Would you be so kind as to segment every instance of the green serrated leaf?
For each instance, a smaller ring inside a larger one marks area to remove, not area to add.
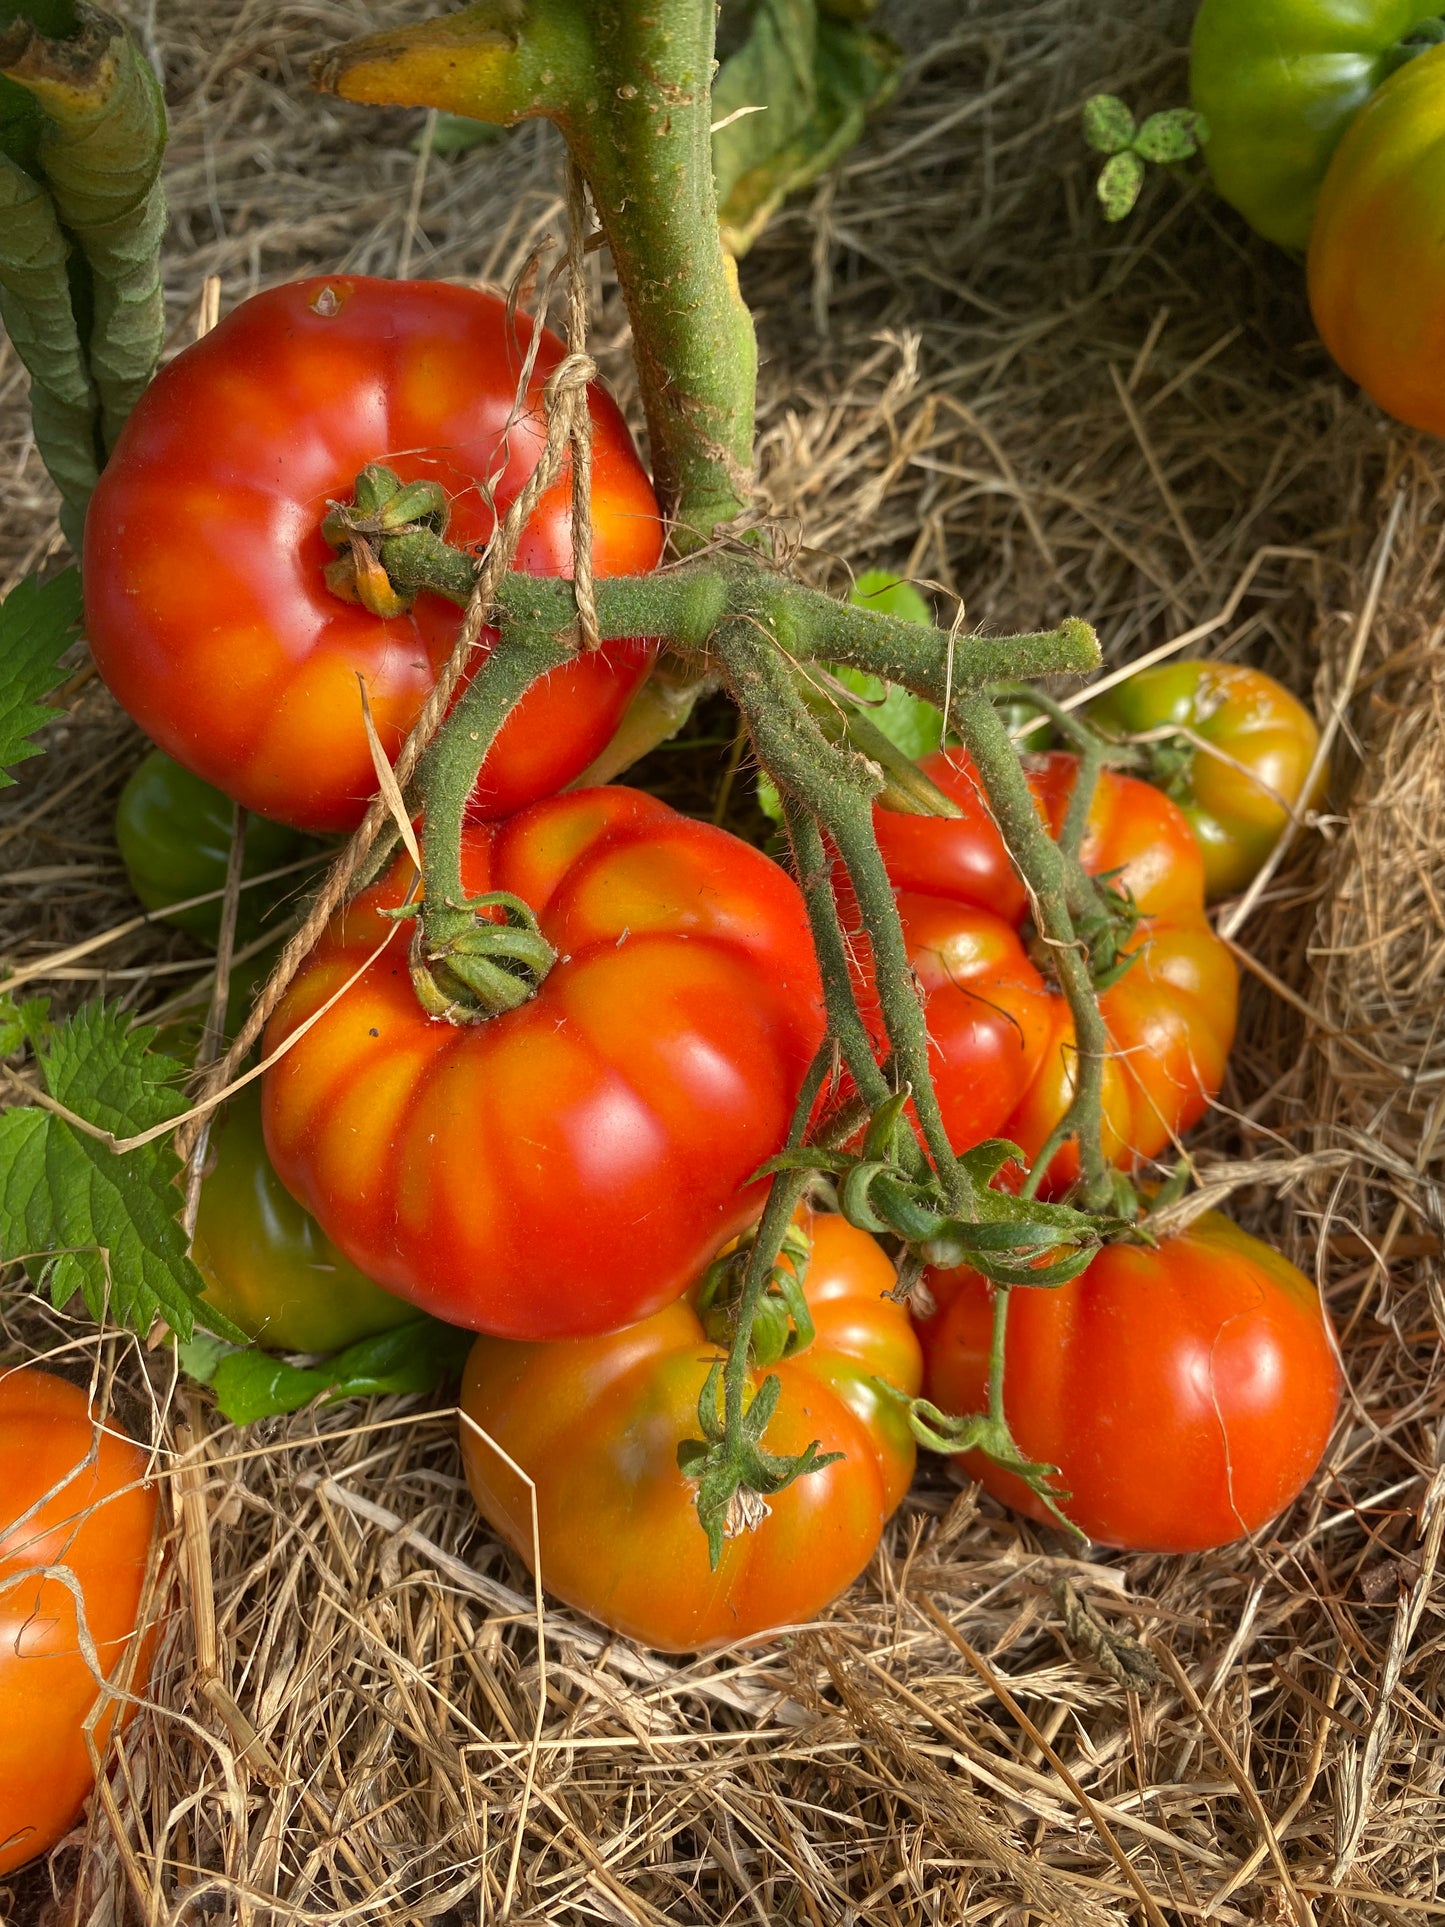
[[[1136,137],[1136,124],[1133,114],[1122,99],[1107,93],[1090,97],[1085,103],[1082,112],[1084,137],[1091,147],[1107,155],[1115,155],[1128,149]]]
[[[179,1163],[167,1136],[120,1156],[46,1109],[16,1107],[0,1117],[0,1257],[23,1260],[30,1276],[61,1306],[79,1290],[91,1314],[145,1334],[160,1316],[183,1338],[190,1338],[204,1284],[188,1255],[180,1223]],[[185,1067],[146,1048],[155,1032],[128,1028],[124,1014],[95,1002],[84,1006],[44,1042],[37,1054],[47,1089],[56,1102],[116,1136],[136,1135],[178,1115],[185,1105],[177,1087]]]
[[[9,994],[0,989],[0,1057],[13,1055],[28,1046],[37,1050],[43,1049],[51,1031],[49,1023],[49,998],[37,997],[22,1000],[18,1005]]]
[[[11,766],[43,752],[31,737],[58,713],[42,701],[65,679],[59,660],[75,640],[81,616],[81,593],[79,569],[69,568],[42,586],[32,578],[20,583],[0,605],[0,787],[13,784],[14,778],[4,772]]]
[[[1116,222],[1125,218],[1136,204],[1145,174],[1145,163],[1135,152],[1126,151],[1116,154],[1107,161],[1099,176],[1096,188],[1107,221]]]
[[[181,1366],[193,1377],[212,1387],[223,1415],[238,1425],[293,1411],[324,1395],[329,1403],[352,1397],[423,1392],[459,1376],[476,1335],[424,1317],[363,1340],[314,1366],[299,1366],[253,1346],[231,1347],[201,1336],[180,1347]]]
[[[1139,129],[1132,144],[1134,152],[1147,162],[1164,163],[1178,162],[1197,154],[1202,137],[1200,117],[1189,109],[1170,109],[1151,114]]]

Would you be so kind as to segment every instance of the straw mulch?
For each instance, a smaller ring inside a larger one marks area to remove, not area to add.
[[[1332,802],[1233,933],[1255,958],[1230,1086],[1196,1149],[1201,1166],[1244,1163],[1231,1207],[1320,1278],[1339,1327],[1351,1390],[1321,1476],[1270,1536],[1197,1559],[1084,1557],[928,1472],[868,1574],[822,1623],[769,1647],[662,1663],[535,1599],[523,1571],[478,1527],[461,1481],[451,1414],[417,1399],[319,1411],[237,1433],[171,1380],[165,1357],[46,1310],[18,1286],[2,1300],[8,1339],[99,1368],[175,1477],[174,1608],[144,1714],[125,1737],[112,1797],[52,1862],[15,1883],[6,1917],[27,1921],[868,1923],[937,1927],[975,1921],[1413,1923],[1441,1917],[1441,1547],[1440,1180],[1445,1151],[1445,661],[1433,588],[1445,471],[1439,448],[1384,422],[1329,366],[1312,337],[1297,270],[1217,206],[1195,178],[1155,181],[1123,230],[1101,224],[1075,110],[1101,84],[1148,108],[1180,98],[1189,8],[1144,0],[900,0],[888,22],[910,55],[896,107],[838,173],[778,221],[744,268],[762,339],[764,495],[819,580],[884,563],[958,591],[974,624],[1018,629],[1072,611],[1094,619],[1115,661],[1192,632],[1209,652],[1262,663],[1308,696],[1335,731]],[[192,332],[203,276],[221,275],[225,305],[296,271],[347,269],[509,279],[559,220],[557,142],[537,127],[461,157],[417,158],[418,115],[354,111],[308,95],[306,57],[403,10],[164,0],[137,11],[173,102],[171,296],[176,343]],[[140,739],[91,681],[4,805],[3,960],[32,964],[132,914],[107,822]],[[57,999],[102,990],[144,1012],[203,982],[205,961],[184,939],[145,931],[48,972]],[[34,568],[54,544],[51,498],[26,435],[20,374],[3,363],[4,573]],[[730,775],[729,718],[715,709],[644,774],[690,807],[754,828],[746,770]],[[622,316],[603,300],[597,342],[626,386]]]

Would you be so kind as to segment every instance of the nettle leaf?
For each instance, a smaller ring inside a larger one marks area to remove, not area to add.
[[[1207,127],[1202,117],[1188,109],[1168,109],[1150,115],[1141,126],[1132,143],[1133,151],[1146,162],[1167,163],[1178,162],[1191,157],[1198,152],[1200,143],[1207,138]]]
[[[1145,162],[1134,151],[1125,151],[1114,155],[1107,161],[1098,178],[1096,190],[1107,221],[1116,222],[1125,218],[1136,204],[1145,174]]]
[[[30,1277],[60,1307],[79,1291],[96,1322],[106,1318],[144,1335],[159,1315],[183,1338],[190,1338],[204,1283],[190,1259],[180,1222],[179,1162],[166,1136],[121,1156],[47,1110],[29,1106],[0,1114],[0,1257],[22,1260]],[[176,1061],[146,1049],[155,1031],[130,1027],[123,1013],[92,1002],[50,1033],[37,1035],[32,1006],[22,1030],[33,1042],[48,1094],[67,1109],[119,1137],[138,1134],[179,1115],[186,1105],[178,1086],[186,1070]]]
[[[1136,137],[1136,124],[1133,114],[1123,100],[1113,95],[1100,94],[1091,97],[1085,102],[1082,112],[1084,137],[1092,148],[1107,155],[1118,154],[1130,148]]]
[[[745,253],[787,195],[817,179],[858,139],[868,113],[888,97],[896,83],[902,56],[891,41],[834,12],[820,15],[813,0],[724,0],[718,29],[722,64],[713,88],[713,160],[724,239],[735,256]]]
[[[190,1376],[212,1387],[223,1415],[237,1425],[296,1410],[326,1394],[328,1403],[351,1397],[422,1392],[459,1377],[475,1335],[424,1317],[362,1341],[316,1364],[302,1367],[253,1346],[235,1347],[201,1334],[180,1346],[180,1363]]]
[[[0,787],[12,785],[15,779],[5,772],[11,766],[41,753],[41,746],[30,740],[35,732],[59,713],[43,702],[65,679],[59,660],[76,639],[81,616],[80,571],[72,566],[42,586],[33,579],[21,582],[0,605]]]

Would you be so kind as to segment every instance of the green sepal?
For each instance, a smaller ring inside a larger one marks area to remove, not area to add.
[[[908,1397],[882,1379],[873,1379],[874,1385],[904,1412],[912,1436],[923,1448],[950,1457],[977,1451],[1001,1469],[1022,1481],[1044,1504],[1058,1523],[1074,1537],[1083,1540],[1087,1537],[1061,1509],[1072,1493],[1056,1485],[1059,1467],[1029,1459],[1020,1451],[1005,1421],[986,1414],[952,1415],[922,1397]]]
[[[677,1449],[677,1462],[685,1477],[697,1481],[696,1509],[708,1541],[711,1570],[718,1569],[725,1539],[739,1529],[736,1514],[741,1495],[749,1494],[760,1500],[773,1496],[798,1479],[841,1459],[842,1453],[820,1453],[815,1439],[799,1455],[770,1454],[760,1442],[782,1392],[782,1382],[772,1374],[762,1381],[742,1417],[740,1450],[736,1458],[728,1456],[722,1404],[724,1361],[718,1358],[711,1367],[699,1397],[698,1420],[702,1440],[682,1440]]]
[[[212,1387],[222,1414],[237,1425],[294,1411],[324,1396],[327,1404],[354,1397],[425,1392],[459,1377],[476,1334],[423,1317],[362,1340],[315,1365],[301,1366],[251,1344],[236,1347],[211,1336],[197,1336],[179,1346],[181,1367],[193,1378]]]

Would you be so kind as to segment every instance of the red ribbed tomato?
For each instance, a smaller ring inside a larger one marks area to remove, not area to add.
[[[1339,1401],[1340,1377],[1326,1313],[1312,1284],[1287,1259],[1216,1212],[1153,1247],[1107,1245],[1080,1277],[1056,1289],[1017,1288],[1011,1298],[1005,1352],[1005,1410],[1013,1436],[1027,1458],[1058,1467],[1065,1514],[1091,1539],[1132,1549],[1179,1553],[1225,1544],[1268,1523],[1299,1494],[1325,1450]],[[961,1416],[986,1408],[993,1291],[967,1269],[927,1275],[941,1309],[922,1329],[930,1400]],[[965,1455],[959,1467],[996,1497],[1042,1523],[1051,1522],[1046,1508],[1019,1480],[976,1455]]]
[[[532,1346],[484,1337],[472,1349],[463,1381],[461,1440],[468,1481],[483,1515],[531,1564],[533,1547],[531,1491],[486,1442],[491,1439],[535,1482],[542,1579],[548,1590],[617,1631],[664,1651],[696,1650],[812,1618],[863,1570],[912,1477],[916,1449],[905,1417],[876,1381],[913,1396],[922,1376],[918,1345],[905,1311],[886,1296],[896,1282],[893,1267],[873,1240],[834,1215],[805,1221],[813,1239],[803,1290],[816,1327],[811,1345],[768,1368],[783,1386],[762,1442],[768,1451],[796,1455],[812,1441],[844,1457],[772,1495],[760,1525],[726,1541],[715,1573],[695,1507],[695,1486],[678,1468],[678,1445],[698,1435],[698,1401],[718,1347],[709,1339],[690,1297],[670,1305],[642,1322],[603,1337]]]
[[[960,750],[924,758],[921,766],[963,811],[956,820],[875,811],[879,844],[893,884],[913,966],[925,994],[934,1078],[950,1139],[960,1152],[995,1134],[1014,1139],[1031,1157],[1040,1149],[1071,1099],[1076,1058],[1072,1020],[1062,995],[1046,979],[1026,942],[1029,899],[984,803],[972,765]],[[1110,875],[1131,891],[1143,916],[1128,945],[1135,962],[1100,999],[1113,1050],[1104,1070],[1104,1151],[1119,1165],[1155,1156],[1198,1119],[1221,1083],[1236,1019],[1237,968],[1204,917],[1202,860],[1187,821],[1174,803],[1138,779],[1105,770],[1095,791],[1080,856],[1090,874]],[[1060,832],[1078,765],[1075,756],[1057,751],[1024,759],[1040,814],[1055,836]],[[1076,1146],[1068,1144],[1051,1165],[1050,1186],[1071,1182],[1078,1169]],[[858,988],[876,1024],[865,943],[860,932]]]
[[[640,792],[615,787],[560,795],[497,825],[470,824],[463,837],[462,872],[467,896],[505,890],[529,905],[559,957],[530,1002],[460,1028],[424,1015],[409,979],[406,928],[265,1076],[266,1144],[279,1175],[344,1253],[377,1283],[453,1324],[525,1339],[583,1335],[627,1324],[670,1301],[758,1206],[750,1175],[782,1145],[804,1074],[822,1037],[821,995],[802,899],[789,876],[753,848]],[[268,1056],[347,984],[389,929],[378,912],[400,905],[415,875],[405,857],[335,921],[291,986],[264,1039]]]
[[[63,1569],[73,1576],[96,1657],[106,1678],[121,1684],[135,1643],[157,1514],[157,1491],[144,1483],[147,1456],[110,1419],[102,1431],[94,1422],[83,1390],[40,1369],[22,1368],[0,1376],[0,1751],[0,1876],[53,1847],[75,1822],[95,1781],[83,1727],[101,1692],[81,1645],[76,1593],[63,1577],[39,1575],[37,1568]],[[102,1757],[112,1730],[134,1710],[114,1698],[95,1723],[94,1738]],[[154,1624],[141,1633],[141,1651],[127,1683],[130,1693],[144,1692],[156,1630]]]
[[[420,595],[409,615],[383,620],[330,592],[323,573],[333,554],[320,530],[330,502],[351,500],[359,470],[383,462],[404,480],[438,480],[451,498],[450,541],[479,548],[535,467],[546,436],[541,391],[565,351],[545,331],[520,405],[515,401],[531,328],[496,296],[446,284],[335,276],[294,283],[251,298],[162,371],[131,414],[88,508],[84,556],[87,634],[100,672],[126,710],[179,763],[260,814],[316,831],[352,828],[376,786],[356,678],[363,674],[380,740],[392,757],[415,720],[459,631],[460,611],[436,596]],[[584,654],[531,690],[505,723],[483,771],[476,801],[482,814],[505,815],[575,779],[610,738],[652,655],[639,641]],[[593,387],[593,557],[598,575],[643,574],[658,562],[663,537],[655,499],[615,403]],[[540,574],[570,574],[570,467],[543,498],[523,537],[516,566]]]

